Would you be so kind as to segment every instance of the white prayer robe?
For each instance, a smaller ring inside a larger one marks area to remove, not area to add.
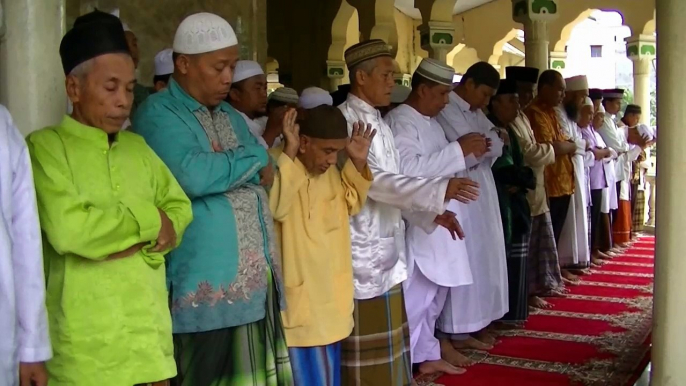
[[[626,127],[618,127],[614,120],[615,116],[606,112],[602,126],[597,130],[604,140],[608,147],[612,148],[618,153],[618,157],[616,161],[615,172],[616,181],[620,182],[621,190],[617,193],[619,200],[629,200],[630,190],[630,182],[632,167],[632,162],[637,159],[641,151],[640,147],[628,143],[628,131]]]
[[[557,247],[561,268],[573,265],[589,265],[591,257],[589,242],[589,226],[587,208],[590,204],[590,185],[587,179],[586,169],[593,165],[595,161],[593,153],[586,150],[585,143],[577,123],[569,118],[563,107],[557,107],[556,111],[561,127],[569,138],[576,144],[577,149],[571,160],[574,166],[575,190],[571,198],[567,215]]]
[[[18,386],[18,362],[44,362],[52,357],[45,303],[45,287],[41,238],[30,159],[24,139],[14,124],[8,111],[0,104],[0,214],[2,218],[0,224],[0,386]]]
[[[473,112],[467,102],[453,92],[450,95],[450,102],[437,118],[445,133],[447,140],[453,142],[464,135],[475,132],[487,135],[492,141],[492,145],[488,153],[479,159],[470,154],[465,159],[470,170],[457,174],[463,177],[467,177],[479,183],[479,196],[478,200],[462,207],[465,221],[461,224],[466,235],[465,239],[473,280],[472,285],[451,288],[443,311],[437,323],[440,330],[446,333],[458,334],[475,332],[489,325],[492,321],[500,319],[509,311],[506,255],[504,237],[497,193],[491,167],[495,160],[502,155],[503,142],[492,129],[493,125],[480,110]]]
[[[348,132],[352,133],[353,124],[359,121],[369,124],[378,131],[369,150],[368,165],[374,177],[367,201],[361,212],[350,219],[354,278],[355,298],[361,300],[380,296],[407,279],[408,275],[405,251],[405,225],[402,218],[401,211],[426,213],[417,217],[420,225],[429,233],[436,229],[433,219],[446,210],[445,196],[449,180],[441,177],[432,179],[413,177],[400,174],[400,160],[390,127],[383,119],[379,111],[351,93],[345,102],[339,106],[348,123]]]
[[[453,239],[448,229],[440,228],[431,233],[427,233],[419,226],[409,224],[406,235],[408,270],[409,279],[404,283],[404,292],[408,321],[410,329],[411,357],[414,363],[421,363],[440,359],[440,344],[434,335],[436,322],[445,304],[449,288],[464,285],[469,285],[473,283],[465,241]],[[439,177],[454,178],[457,173],[466,171],[466,165],[461,147],[457,142],[448,142],[441,127],[435,120],[421,114],[412,107],[403,104],[390,112],[385,118],[395,137],[395,143],[400,155],[400,170],[404,175],[431,178]],[[451,199],[448,209],[456,214],[459,221],[464,224],[465,220],[461,213],[461,203]]]
[[[601,135],[595,130],[593,130],[593,134],[596,141],[597,147],[602,149],[606,148],[610,150],[611,156],[603,160],[603,165],[607,186],[607,188],[602,189],[601,208],[601,213],[609,214],[611,210],[617,209],[618,205],[617,201],[615,171],[615,163],[618,156],[616,151],[606,145]]]

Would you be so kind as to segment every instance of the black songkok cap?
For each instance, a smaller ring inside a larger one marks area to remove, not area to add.
[[[332,106],[324,105],[307,110],[304,115],[303,119],[299,121],[301,135],[305,135],[312,138],[323,139],[344,139],[348,138],[348,128],[347,121],[340,109]]]
[[[608,100],[613,99],[622,99],[624,95],[624,90],[622,89],[609,89],[607,90],[603,90],[603,98]]]
[[[500,74],[493,66],[486,62],[478,62],[469,68],[462,78],[461,83],[465,83],[468,79],[472,79],[476,85],[485,85],[496,90],[498,89],[500,81]]]
[[[540,69],[531,67],[510,66],[506,68],[506,79],[522,82],[531,83],[536,84],[538,80]]]
[[[634,104],[630,104],[626,106],[624,114],[625,116],[631,114],[642,114],[642,110],[640,106]]]
[[[589,98],[594,101],[603,99],[603,90],[599,89],[589,89]]]
[[[82,63],[99,56],[112,53],[123,53],[130,54],[128,45],[121,21],[115,16],[96,10],[95,11],[77,18],[72,29],[66,33],[61,42],[60,47],[60,54],[65,74],[69,74],[75,67]]]
[[[500,81],[499,87],[498,87],[496,95],[502,95],[515,94],[518,92],[517,89],[517,81],[516,81],[512,79],[505,79]]]

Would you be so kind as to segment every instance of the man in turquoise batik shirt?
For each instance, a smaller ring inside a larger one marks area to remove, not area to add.
[[[188,228],[181,244],[168,258],[168,283],[170,287],[174,338],[178,375],[175,385],[192,386],[292,385],[292,375],[280,317],[281,284],[278,252],[275,246],[273,221],[265,188],[273,182],[273,167],[265,148],[258,144],[241,115],[224,101],[229,91],[239,52],[236,37],[231,26],[219,16],[207,13],[188,16],[179,26],[174,41],[175,70],[166,90],[149,97],[134,117],[133,130],[142,135],[170,169],[192,202],[194,220]]]

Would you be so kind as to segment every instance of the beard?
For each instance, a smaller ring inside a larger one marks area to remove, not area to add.
[[[567,115],[569,119],[575,122],[578,120],[579,114],[579,109],[575,104],[569,103],[564,105],[564,108]]]

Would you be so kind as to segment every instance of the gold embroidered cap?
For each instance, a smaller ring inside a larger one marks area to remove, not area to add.
[[[344,55],[346,64],[349,69],[365,61],[380,57],[392,57],[389,47],[383,40],[377,39],[373,39],[367,41],[361,42],[352,46],[346,50]]]
[[[421,62],[415,72],[415,74],[441,85],[452,86],[453,80],[455,73],[453,68],[438,60],[428,58],[424,58]]]

